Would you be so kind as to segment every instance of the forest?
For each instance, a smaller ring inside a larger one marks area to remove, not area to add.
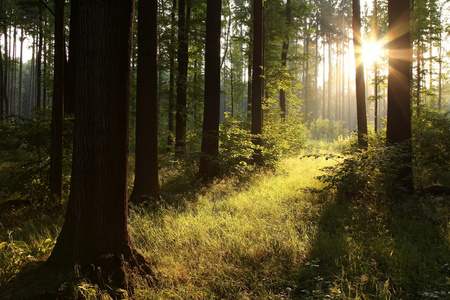
[[[0,299],[450,299],[450,0],[50,0],[0,0]]]

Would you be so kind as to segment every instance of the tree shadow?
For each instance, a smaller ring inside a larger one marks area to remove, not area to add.
[[[395,205],[366,200],[350,200],[340,201],[330,198],[324,202],[320,214],[316,219],[317,229],[312,246],[304,263],[300,267],[297,287],[291,296],[296,299],[352,298],[409,299],[426,298],[426,296],[444,299],[450,295],[450,286],[447,281],[450,274],[449,227],[449,208],[442,204],[448,202],[428,197],[411,197],[407,199],[398,200]]]

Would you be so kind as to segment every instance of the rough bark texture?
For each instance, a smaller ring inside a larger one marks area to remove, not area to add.
[[[199,172],[199,176],[205,178],[212,178],[219,174],[218,158],[219,150],[219,132],[220,110],[220,48],[221,26],[221,0],[207,0],[206,34],[205,63],[205,91],[204,108],[203,125],[201,150],[202,154],[200,161]]]
[[[158,173],[158,149],[157,145],[158,141],[157,133],[157,90],[158,86],[157,61],[157,1],[138,1],[138,52],[137,85],[136,120],[136,142],[135,175],[134,188],[131,197],[132,202],[142,202],[149,198],[156,200],[159,192]]]
[[[253,4],[253,62],[252,85],[252,119],[251,132],[254,136],[253,141],[255,147],[261,146],[261,139],[259,135],[262,133],[263,115],[262,108],[263,86],[262,82],[263,80],[262,76],[263,66],[263,48],[264,44],[263,33],[263,0],[255,0]],[[262,162],[261,152],[257,147],[253,155],[253,159],[256,164],[261,164]]]
[[[127,264],[141,268],[138,255],[131,244],[127,226],[127,192],[129,101],[129,88],[131,33],[134,0],[79,0],[79,31],[76,38],[78,43],[76,55],[78,60],[76,68],[76,95],[77,103],[75,113],[76,120],[71,191],[64,225],[47,264],[63,273],[73,270],[77,265],[81,274],[94,274],[89,278],[95,282],[102,280],[111,281],[111,284],[129,288],[122,267]]]
[[[361,148],[367,146],[367,120],[365,98],[365,89],[364,68],[362,56],[361,22],[360,11],[360,4],[359,0],[353,0],[353,16],[352,20],[353,36],[356,74],[355,79],[356,83],[357,113],[358,140],[358,144]]]

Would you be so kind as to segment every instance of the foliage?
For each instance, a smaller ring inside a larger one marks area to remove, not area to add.
[[[373,137],[367,149],[352,148],[345,156],[329,156],[329,158],[338,159],[339,163],[325,169],[326,174],[319,177],[322,182],[326,183],[325,191],[336,190],[338,199],[343,200],[352,199],[374,198],[378,201],[386,199],[387,193],[402,194],[403,190],[395,180],[397,176],[405,167],[408,164],[405,159],[405,147],[409,147],[409,143],[387,146],[384,139],[377,137]]]
[[[446,113],[430,110],[422,110],[422,113],[414,118],[412,123],[413,129],[414,169],[416,176],[416,185],[419,187],[426,187],[432,185],[442,185],[450,187],[450,113]]]
[[[4,199],[14,199],[16,198],[43,201],[48,191],[48,176],[50,160],[50,135],[51,111],[48,109],[36,110],[34,119],[29,119],[18,117],[13,117],[0,123],[0,130],[2,137],[0,141],[1,156],[0,167],[0,196]],[[72,147],[72,142],[73,122],[69,117],[65,124],[63,161],[64,159],[63,178],[64,189],[67,193],[69,186],[70,166]]]
[[[254,146],[252,142],[252,137],[247,128],[248,126],[247,122],[231,117],[228,113],[220,126],[219,143],[219,159],[223,174],[244,173],[252,169],[251,164],[251,158]]]
[[[319,189],[324,186],[314,178],[321,174],[320,169],[333,166],[340,160],[335,154],[316,158],[291,158],[282,160],[276,172],[260,172],[244,183],[237,177],[224,178],[207,187],[196,187],[188,191],[174,190],[174,186],[162,184],[162,190],[172,189],[160,205],[150,208],[135,207],[130,210],[130,234],[138,251],[154,262],[153,269],[157,277],[157,285],[149,289],[139,285],[139,280],[130,269],[127,274],[136,282],[135,299],[378,299],[420,299],[429,297],[445,299],[450,291],[447,284],[449,255],[448,250],[449,234],[448,221],[449,211],[444,198],[412,198],[395,207],[377,200],[378,194],[366,193],[365,197],[350,201],[337,201],[334,193],[324,195],[307,193],[310,188]],[[0,275],[3,284],[19,271],[26,270],[24,264],[29,260],[45,260],[63,220],[41,209],[26,207],[9,211],[2,209],[0,224],[6,233],[1,236],[0,271],[7,270],[9,275]],[[67,282],[59,288],[59,297],[86,299],[126,299],[126,293],[113,287],[94,285],[80,275],[76,280]]]
[[[344,121],[336,121],[332,122],[328,119],[324,119],[320,117],[314,121],[310,125],[310,133],[313,139],[320,140],[336,141],[338,139],[348,135],[348,131],[344,129]]]

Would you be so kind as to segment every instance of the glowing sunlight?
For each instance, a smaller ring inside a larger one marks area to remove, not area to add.
[[[386,50],[384,49],[383,44],[382,42],[376,42],[372,40],[371,41],[365,42],[363,45],[363,50],[362,48],[364,65],[367,69],[367,67],[371,67],[375,62],[379,62],[381,58]]]

